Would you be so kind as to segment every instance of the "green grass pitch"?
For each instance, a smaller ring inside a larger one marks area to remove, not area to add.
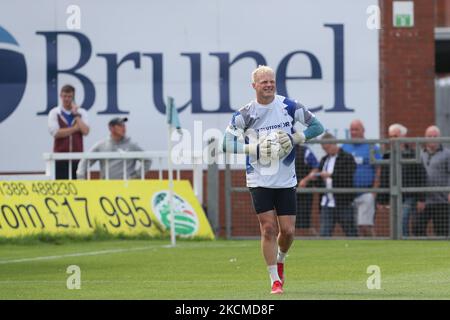
[[[260,252],[259,241],[253,240],[231,241],[179,241],[175,248],[168,247],[168,241],[158,240],[109,240],[94,242],[65,242],[59,245],[46,243],[32,244],[18,244],[4,243],[0,245],[0,299],[208,299],[410,299],[450,299],[450,241],[393,241],[335,240],[296,240],[286,260],[286,277],[285,294],[278,296],[269,295],[269,278]],[[68,265],[78,265],[81,270],[81,290],[67,290],[66,281],[69,276],[66,272]],[[371,265],[378,265],[381,271],[381,289],[368,290],[366,282],[369,276],[366,269]]]

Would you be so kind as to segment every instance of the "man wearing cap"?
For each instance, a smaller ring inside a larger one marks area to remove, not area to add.
[[[110,136],[106,139],[96,143],[88,152],[125,152],[144,151],[136,143],[132,142],[130,138],[126,136],[126,126],[127,118],[113,118],[109,123]],[[100,160],[100,178],[103,179],[107,178],[112,179],[130,179],[140,177],[141,168],[136,168],[137,159],[112,159],[108,161],[108,178],[106,174],[106,160]],[[77,174],[77,179],[86,179],[87,171],[87,164],[88,160],[82,159],[79,164]],[[151,164],[151,160],[145,160],[143,165],[141,161],[140,166],[144,165],[144,172],[148,171]],[[89,160],[89,166],[92,166],[97,160]],[[124,174],[124,160],[125,162],[126,171]]]

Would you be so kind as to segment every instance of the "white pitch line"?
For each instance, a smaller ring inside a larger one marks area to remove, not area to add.
[[[181,248],[185,249],[194,248],[205,247],[205,245],[196,245],[182,246],[162,245],[156,246],[150,246],[131,248],[117,249],[113,249],[97,251],[86,252],[74,253],[59,255],[48,256],[44,256],[29,258],[24,258],[9,260],[0,260],[0,265],[26,262],[43,261],[60,259],[74,257],[91,256],[95,256],[99,255],[121,253],[137,251],[142,251],[151,249],[164,248]],[[207,245],[206,247],[210,248],[231,247],[245,247],[249,245],[237,244],[239,245],[228,244],[230,245],[222,244],[216,245]]]
[[[222,280],[200,280],[196,279],[194,280],[132,280],[134,281],[126,280],[83,280],[84,285],[85,283],[93,284],[121,284],[119,283],[128,284],[165,284],[170,283],[177,284],[196,284],[201,283],[218,284],[222,284],[225,282]],[[61,280],[0,280],[0,284],[53,284],[51,283],[60,284]],[[264,280],[231,280],[227,279],[226,283],[243,283],[241,284],[250,283],[261,283],[266,281]],[[311,282],[312,283],[318,283],[316,282]]]
[[[74,257],[89,256],[93,256],[106,254],[110,254],[126,252],[137,251],[152,249],[157,248],[155,245],[151,247],[143,247],[123,249],[114,249],[98,251],[75,253],[59,255],[49,256],[44,256],[29,258],[25,258],[10,260],[0,261],[0,265],[6,264],[26,262],[39,261],[52,260],[64,258]]]

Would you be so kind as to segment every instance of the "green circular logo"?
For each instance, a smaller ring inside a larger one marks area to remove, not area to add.
[[[188,202],[178,195],[174,193],[173,196],[173,208],[172,208],[175,218],[175,234],[183,236],[189,236],[194,235],[198,231],[199,223],[197,215],[192,207]],[[167,230],[170,230],[170,226],[169,197],[169,193],[167,190],[163,190],[154,194],[152,200],[152,209],[161,224],[163,224]]]

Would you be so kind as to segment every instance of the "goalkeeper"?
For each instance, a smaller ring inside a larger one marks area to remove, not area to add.
[[[223,146],[224,152],[246,154],[247,161],[246,178],[260,226],[261,234],[261,247],[271,280],[272,293],[277,294],[283,292],[284,277],[284,263],[286,255],[294,239],[296,212],[296,188],[297,182],[295,170],[295,144],[300,144],[323,133],[323,126],[308,109],[296,101],[276,94],[275,73],[269,66],[259,66],[252,74],[252,85],[256,93],[256,100],[252,101],[234,113],[231,121],[226,130]],[[302,132],[297,132],[294,128],[295,122],[299,122],[308,128]]]

